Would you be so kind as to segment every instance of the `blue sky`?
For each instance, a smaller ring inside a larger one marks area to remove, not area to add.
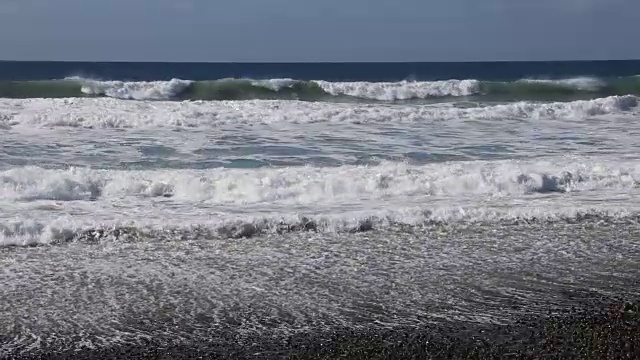
[[[227,61],[456,61],[489,60],[604,59],[640,58],[640,0],[321,0],[1,0],[0,5],[0,58],[24,60]]]

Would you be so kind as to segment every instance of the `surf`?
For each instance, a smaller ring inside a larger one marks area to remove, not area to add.
[[[373,230],[391,231],[441,225],[458,227],[477,223],[522,224],[559,221],[578,222],[596,219],[603,221],[636,221],[640,210],[633,200],[640,183],[640,164],[639,160],[613,161],[609,158],[568,159],[554,157],[543,160],[517,160],[450,162],[421,165],[386,161],[376,165],[362,166],[316,167],[310,166],[249,169],[211,169],[113,170],[78,167],[66,169],[49,169],[33,166],[17,167],[0,172],[0,209],[7,217],[0,220],[0,246],[44,244],[79,240],[89,242],[112,237],[116,239],[144,236],[146,240],[167,237],[238,238],[295,232],[367,232]],[[135,220],[121,212],[122,207],[136,212]],[[615,202],[593,200],[616,198]]]
[[[225,125],[314,124],[426,124],[445,121],[503,121],[507,119],[536,120],[579,120],[587,118],[614,116],[636,116],[640,111],[638,107],[640,100],[637,96],[627,95],[566,102],[546,102],[524,101],[510,103],[486,104],[469,102],[423,105],[393,104],[366,104],[272,100],[226,101],[157,101],[153,102],[127,101],[111,98],[20,99],[0,99],[0,128],[5,129],[43,127],[110,128],[213,128]]]
[[[335,82],[322,80],[270,79],[239,79],[233,78],[199,81],[176,79],[164,81],[129,81],[117,80],[105,81],[75,77],[58,80],[26,81],[0,81],[0,98],[59,98],[82,97],[108,97],[126,100],[162,100],[169,101],[192,100],[251,100],[256,99],[279,100],[387,102],[426,100],[445,100],[453,98],[489,99],[499,101],[532,100],[573,100],[620,95],[640,95],[640,79],[636,76],[612,78],[601,78],[581,77],[562,79],[522,79],[514,81],[492,81],[468,79],[456,79],[429,81],[366,82]]]

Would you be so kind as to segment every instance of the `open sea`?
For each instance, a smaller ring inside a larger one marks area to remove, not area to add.
[[[291,356],[291,338],[320,348],[337,332],[383,334],[435,326],[454,328],[508,326],[524,316],[534,318],[557,313],[596,299],[640,299],[640,61],[585,62],[228,64],[22,62],[0,62],[0,358],[99,357],[153,348],[160,357],[172,348],[174,358],[194,349],[223,357],[276,358]]]

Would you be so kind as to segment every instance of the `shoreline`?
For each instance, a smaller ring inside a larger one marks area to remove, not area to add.
[[[597,301],[574,306],[560,313],[541,318],[523,314],[510,325],[484,325],[454,322],[449,324],[429,325],[419,328],[400,328],[389,330],[363,330],[335,329],[329,332],[309,333],[290,337],[279,341],[267,336],[242,340],[249,346],[243,346],[236,343],[238,333],[222,331],[219,337],[207,343],[177,344],[162,344],[151,341],[144,345],[121,346],[70,353],[58,353],[53,349],[43,349],[38,352],[18,354],[3,354],[0,358],[15,359],[196,359],[220,358],[231,359],[402,359],[410,358],[465,359],[511,358],[526,359],[555,358],[607,359],[640,358],[640,301],[611,300],[606,302]]]

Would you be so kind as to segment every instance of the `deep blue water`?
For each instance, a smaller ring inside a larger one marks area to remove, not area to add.
[[[146,63],[134,62],[130,63],[118,62],[22,62],[10,61],[0,62],[0,81],[17,81],[59,79],[71,76],[79,76],[93,79],[138,81],[167,80],[174,78],[193,80],[211,80],[225,78],[252,78],[256,79],[279,78],[290,78],[304,80],[351,81],[396,81],[405,79],[426,80],[466,79],[505,81],[533,77],[560,78],[580,76],[607,77],[640,75],[640,60],[620,60],[618,61],[560,61],[538,62],[496,62],[430,63]]]

